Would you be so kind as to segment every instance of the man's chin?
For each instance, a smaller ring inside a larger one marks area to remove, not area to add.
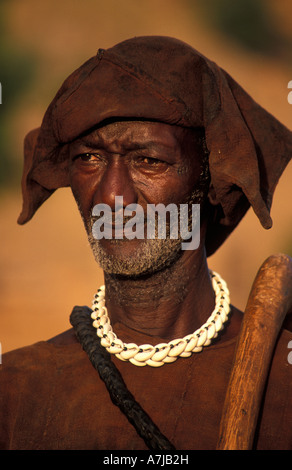
[[[97,262],[104,271],[106,273],[111,275],[135,278],[153,274],[158,271],[170,266],[180,255],[180,244],[173,240],[137,240],[139,239],[129,240],[125,239],[121,240],[112,239],[108,240],[103,239],[98,241],[90,239],[90,244],[94,255]]]

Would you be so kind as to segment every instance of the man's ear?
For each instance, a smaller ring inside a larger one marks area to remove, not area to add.
[[[204,229],[206,233],[205,236],[205,245],[207,257],[211,256],[224,241],[228,237],[235,227],[233,226],[225,225],[222,221],[224,222],[225,215],[222,206],[218,200],[216,194],[214,187],[211,182],[209,189],[203,209],[201,215],[201,219],[206,226]],[[247,206],[246,210],[249,208]]]
[[[212,183],[210,183],[209,188],[204,207],[202,216],[207,219],[209,227],[211,225],[217,226],[216,225],[220,225],[220,223],[224,217],[224,212],[222,207],[218,199],[217,198],[215,189]],[[213,233],[212,237],[213,235],[214,237],[214,231]]]
[[[208,196],[208,199],[211,204],[211,205],[215,206],[221,203],[217,200],[215,189],[212,183],[210,183],[207,198]]]

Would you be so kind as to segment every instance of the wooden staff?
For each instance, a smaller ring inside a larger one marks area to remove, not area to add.
[[[238,342],[236,347],[235,358],[226,395],[221,422],[217,450],[251,450],[263,392],[266,381],[276,341],[286,315],[292,307],[292,260],[288,255],[278,254],[270,257],[265,261],[259,270],[253,284],[243,318]]]

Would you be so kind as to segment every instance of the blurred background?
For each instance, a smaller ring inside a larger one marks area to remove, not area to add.
[[[102,273],[94,262],[70,189],[59,190],[48,200],[27,225],[20,227],[16,222],[22,206],[20,186],[23,139],[27,132],[40,125],[43,114],[64,79],[100,48],[106,48],[130,37],[144,35],[166,35],[176,37],[190,44],[230,73],[254,99],[292,130],[292,105],[288,103],[288,82],[292,80],[292,2],[288,0],[135,0],[41,0],[0,0],[0,81],[2,85],[2,103],[0,107],[0,213],[1,233],[0,256],[0,337],[2,353],[41,340],[45,340],[70,327],[69,316],[74,305],[90,305],[93,294],[103,279]],[[220,273],[230,286],[232,304],[244,310],[253,280],[260,265],[271,253],[284,252],[292,255],[292,222],[291,186],[292,168],[290,163],[277,188],[272,209],[273,229],[264,231],[251,210],[218,253],[209,258],[209,266]]]

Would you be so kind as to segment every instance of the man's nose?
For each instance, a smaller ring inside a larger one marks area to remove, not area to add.
[[[117,196],[123,196],[123,206],[125,207],[130,204],[137,203],[137,194],[135,190],[133,181],[127,164],[120,159],[117,160],[108,164],[102,176],[95,193],[94,200],[94,205],[101,203],[106,204],[113,210],[115,209],[115,201]]]

